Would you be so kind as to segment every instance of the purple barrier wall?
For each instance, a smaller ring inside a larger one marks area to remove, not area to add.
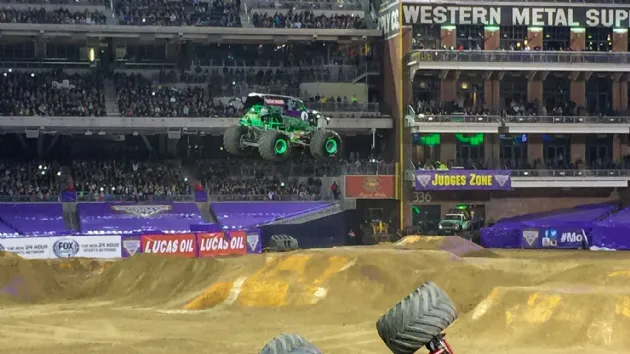
[[[332,203],[324,202],[214,202],[210,205],[223,229],[240,229],[254,227],[272,222],[279,219],[298,215],[316,211],[327,207]]]
[[[175,233],[190,232],[190,224],[203,224],[203,220],[195,203],[147,204],[90,203],[78,203],[77,210],[81,232],[85,234],[127,234],[147,232],[156,232]]]
[[[72,233],[66,227],[63,215],[62,203],[10,203],[8,204],[0,204],[0,220],[12,229],[25,236],[66,235]]]
[[[630,250],[630,207],[622,210],[599,222],[595,223],[592,229],[591,236],[593,246],[604,248],[624,250]]]

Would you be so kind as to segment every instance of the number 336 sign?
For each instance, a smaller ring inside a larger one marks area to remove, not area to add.
[[[430,193],[428,192],[413,192],[413,203],[429,203],[432,201],[432,197]]]

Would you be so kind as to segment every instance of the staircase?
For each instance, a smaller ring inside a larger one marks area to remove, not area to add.
[[[208,202],[196,202],[197,206],[200,211],[203,221],[207,223],[217,223],[217,219],[210,207],[210,203]]]
[[[119,108],[117,102],[117,96],[115,86],[112,80],[104,80],[104,92],[105,98],[106,112],[108,116],[120,116]]]
[[[325,208],[310,213],[302,214],[277,220],[269,224],[275,225],[284,224],[302,224],[311,221],[343,212],[347,210],[356,208],[356,200],[342,200],[344,201],[339,201]]]
[[[252,28],[254,27],[252,23],[251,22],[249,14],[249,9],[247,3],[247,1],[243,1],[241,7],[240,12],[241,26],[244,28]]]
[[[62,203],[63,211],[63,216],[66,228],[73,231],[79,231],[79,225],[78,216],[76,210],[76,203]]]

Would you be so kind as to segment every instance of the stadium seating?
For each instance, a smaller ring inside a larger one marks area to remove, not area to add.
[[[58,203],[12,203],[8,204],[0,204],[0,220],[4,225],[0,229],[0,233],[4,234],[7,233],[9,228],[22,235],[33,236],[60,235],[70,234],[70,230],[66,226],[63,215],[62,205]]]

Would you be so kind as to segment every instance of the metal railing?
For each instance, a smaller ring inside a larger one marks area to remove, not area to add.
[[[414,117],[414,121],[421,123],[456,123],[460,122],[465,123],[511,123],[509,124],[517,123],[530,124],[534,123],[557,124],[630,124],[630,116],[510,116],[488,115],[466,115],[462,114],[444,115],[422,115]]]
[[[40,197],[41,196],[25,195],[14,195],[10,196],[6,195],[2,195],[0,198],[0,202],[60,202],[61,200],[60,195],[51,195]]]
[[[109,1],[99,0],[84,0],[80,1],[70,0],[0,0],[0,4],[23,4],[46,5],[77,5],[82,6],[88,5],[105,6]]]
[[[213,68],[215,67],[220,68],[226,67],[243,68],[253,68],[257,67],[262,69],[273,68],[300,68],[304,69],[317,68],[324,66],[330,66],[338,69],[339,66],[357,67],[357,59],[350,57],[332,55],[328,58],[323,55],[318,55],[313,58],[305,58],[280,60],[268,59],[255,59],[251,58],[238,60],[234,59],[212,58],[196,59],[192,67],[198,66],[205,70],[206,67]],[[359,62],[359,65],[366,65],[366,62]],[[378,65],[378,63],[373,63],[370,65]],[[244,53],[239,54],[244,56]],[[305,53],[302,55],[309,55]]]
[[[318,102],[307,102],[306,105],[311,109],[323,112],[357,112],[374,113],[378,113],[380,109],[379,103],[362,103],[356,102],[356,103]]]
[[[129,195],[107,194],[100,195],[98,194],[86,192],[77,192],[77,201],[82,202],[160,202],[194,201],[194,195]]]
[[[556,177],[560,178],[569,177],[626,177],[630,178],[630,170],[593,170],[585,169],[573,170],[569,169],[563,170],[562,169],[556,170],[546,170],[531,169],[527,170],[512,170],[511,173],[513,177]]]
[[[314,195],[310,194],[305,196],[301,196],[297,194],[285,195],[274,195],[272,200],[268,197],[270,196],[265,194],[249,195],[233,195],[211,194],[209,197],[211,201],[280,201],[318,201],[323,200],[320,194]]]
[[[330,2],[306,1],[283,0],[279,1],[250,1],[250,12],[256,12],[256,9],[274,9],[281,10],[285,9],[287,10],[291,9],[300,10],[332,10],[336,11],[353,10],[361,10],[362,8],[360,1],[340,1]]]
[[[599,52],[577,51],[465,51],[443,50],[416,50],[409,54],[409,61],[424,62],[430,61],[441,62],[482,62],[490,65],[501,62],[510,63],[516,62],[521,63],[549,63],[572,64],[580,63],[591,64],[626,64],[630,63],[630,53],[624,52]]]

